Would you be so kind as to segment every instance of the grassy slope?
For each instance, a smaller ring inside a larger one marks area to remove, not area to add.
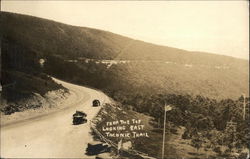
[[[62,86],[54,82],[50,77],[43,73],[42,68],[38,63],[39,59],[36,53],[19,44],[16,43],[6,38],[1,38],[2,50],[2,58],[1,83],[2,87],[1,96],[4,101],[0,108],[5,114],[9,114],[27,109],[40,107],[42,104],[34,105],[27,105],[27,103],[17,103],[24,99],[28,99],[36,94],[43,96],[49,91],[61,89],[65,89]]]
[[[158,144],[157,140],[160,141],[161,135],[157,135],[157,133],[151,132],[152,128],[149,122],[152,119],[148,116],[137,113],[133,111],[123,110],[122,108],[112,105],[108,105],[107,103],[101,110],[94,121],[96,124],[96,128],[108,139],[115,143],[119,142],[121,138],[109,137],[106,136],[104,131],[102,131],[102,127],[104,126],[105,127],[106,126],[106,122],[109,122],[119,120],[125,120],[123,121],[134,119],[140,119],[145,126],[145,131],[142,132],[147,132],[149,136],[149,138],[145,137],[133,138],[123,138],[123,142],[131,141],[132,143],[133,148],[140,151],[152,156],[152,157],[156,157],[158,154],[161,146],[162,145]],[[143,146],[143,145],[147,144],[147,146]],[[118,131],[113,131],[116,132],[120,132]]]
[[[125,79],[131,83],[128,84],[136,86],[133,88],[146,88],[149,90],[166,90],[170,93],[175,93],[177,94],[184,93],[196,95],[199,94],[213,98],[238,98],[242,92],[248,93],[248,61],[225,56],[203,53],[191,52],[179,49],[163,46],[156,45],[132,39],[105,31],[83,27],[72,26],[44,19],[12,13],[1,12],[1,31],[4,37],[9,39],[13,42],[16,42],[34,52],[40,57],[45,58],[49,55],[59,57],[59,60],[70,59],[77,59],[80,57],[84,57],[98,59],[115,59],[138,60],[148,61],[146,62],[130,63],[132,64],[127,66],[121,66],[124,72],[116,76],[121,80]],[[186,64],[193,66],[191,68],[185,67]],[[217,66],[222,67],[226,69],[216,69]],[[154,62],[151,60],[160,60],[161,62]],[[172,62],[169,64],[164,64],[165,61]]]
[[[125,120],[134,119],[140,119],[145,126],[145,132],[149,133],[149,138],[143,137],[135,138],[123,138],[123,142],[130,141],[132,142],[133,149],[147,154],[152,157],[161,158],[162,150],[162,136],[163,128],[155,128],[157,123],[153,122],[152,118],[149,116],[129,110],[126,110],[121,107],[118,107],[110,105],[105,105],[101,110],[95,120],[97,129],[105,136],[105,132],[102,131],[102,127],[105,126],[107,121]],[[166,131],[165,154],[165,158],[182,158],[180,157],[189,158],[204,158],[218,156],[218,155],[210,149],[204,150],[206,149],[202,148],[198,151],[192,146],[190,140],[185,140],[181,137],[184,132],[185,128],[183,127],[176,127],[171,124],[171,128],[170,133],[168,125]],[[107,137],[107,138],[117,144],[122,138]]]

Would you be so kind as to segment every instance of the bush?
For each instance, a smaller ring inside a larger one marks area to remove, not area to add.
[[[5,115],[9,115],[15,112],[18,112],[19,110],[19,108],[13,105],[10,105],[6,106],[3,110]]]
[[[238,158],[241,159],[247,159],[248,154],[246,153],[241,153]]]
[[[178,130],[175,128],[171,128],[170,131],[172,133],[178,135]]]
[[[189,132],[186,130],[182,135],[182,139],[190,139],[191,138]]]
[[[221,148],[217,146],[217,147],[214,148],[213,151],[219,154],[221,154],[222,153]]]

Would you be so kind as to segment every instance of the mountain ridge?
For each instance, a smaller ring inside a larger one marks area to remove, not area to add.
[[[28,33],[24,30],[31,28],[37,28],[36,31],[47,36],[48,39],[39,41],[34,37],[28,37],[39,43],[46,46],[47,42],[46,41],[52,40],[53,36],[48,35],[46,27],[52,31],[61,38],[66,38],[64,39],[59,39],[62,41],[61,44],[66,44],[67,42],[70,44],[76,43],[76,45],[72,47],[79,55],[83,55],[89,57],[100,59],[106,57],[106,59],[114,59],[119,52],[132,40],[135,42],[136,47],[129,48],[128,52],[132,50],[138,49],[137,45],[145,45],[149,51],[145,50],[138,50],[140,51],[144,51],[144,57],[140,54],[135,57],[133,55],[133,59],[148,58],[155,59],[170,58],[167,56],[171,56],[173,58],[177,58],[173,55],[176,53],[185,53],[183,59],[187,56],[193,55],[198,56],[203,60],[207,58],[213,58],[210,56],[216,56],[216,58],[225,58],[233,61],[237,58],[233,57],[224,55],[219,55],[212,53],[203,52],[200,55],[200,51],[190,51],[162,45],[145,42],[140,40],[134,39],[108,31],[103,31],[99,29],[95,29],[86,27],[80,27],[67,24],[64,24],[60,22],[48,20],[47,19],[7,12],[1,12],[1,19],[5,22],[2,26],[3,31],[12,32],[14,30],[8,30],[6,26],[13,24],[13,21],[15,21],[17,29],[21,29],[15,33],[18,33],[22,32],[23,36],[23,40],[25,40]],[[70,36],[69,33],[73,34],[72,37],[76,37],[76,39],[87,44],[95,43],[103,46],[96,50],[93,49],[88,51],[89,47],[83,44],[82,45],[75,40],[66,36]],[[39,51],[37,46],[33,43],[29,42],[28,44],[37,51]],[[129,55],[121,57],[124,59],[132,59]],[[26,28],[23,28],[17,25],[19,24],[26,25]],[[107,39],[114,44],[112,45],[106,43]],[[150,51],[154,51],[154,55],[148,55]],[[102,56],[96,52],[102,51]],[[95,53],[95,55],[89,55],[91,54],[88,52]],[[93,36],[97,36],[101,39],[97,39]],[[246,62],[248,61],[244,59],[239,59]],[[33,25],[28,27],[26,24]],[[8,37],[14,38],[18,38],[11,36]],[[87,39],[80,39],[84,37]],[[80,49],[81,53],[78,51]],[[25,22],[24,24],[21,22]],[[72,43],[69,42],[72,41]]]
[[[116,90],[116,88],[124,87],[129,84],[133,90],[140,91],[152,90],[152,93],[157,93],[157,90],[164,91],[169,91],[169,93],[201,95],[213,98],[238,98],[242,92],[249,93],[248,84],[249,73],[248,61],[227,56],[205,53],[194,52],[165,46],[157,45],[130,38],[106,31],[84,27],[73,26],[57,22],[35,17],[5,12],[1,12],[1,37],[9,44],[15,43],[29,50],[33,53],[36,60],[41,58],[45,60],[45,67],[44,71],[47,73],[71,82],[98,88]],[[126,63],[116,63],[109,67],[104,63],[100,64],[97,60],[126,60],[132,62]],[[83,60],[78,60],[82,58],[91,59],[96,60],[89,63]],[[29,56],[26,52],[25,56]]]

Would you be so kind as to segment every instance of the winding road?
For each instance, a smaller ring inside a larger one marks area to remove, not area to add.
[[[103,103],[110,102],[109,98],[103,93],[99,91],[92,89],[68,83],[55,79],[56,82],[61,83],[64,87],[68,88],[70,92],[74,95],[74,100],[69,101],[68,107],[63,108],[58,111],[54,112],[27,120],[22,121],[7,125],[1,128],[1,157],[4,158],[95,158],[95,156],[86,156],[85,151],[88,143],[94,140],[91,134],[90,123],[89,121],[94,118],[99,111],[101,107],[92,107],[92,99],[99,99]],[[72,125],[72,115],[76,110],[80,110],[84,111],[87,115],[88,122],[84,124],[78,125]]]

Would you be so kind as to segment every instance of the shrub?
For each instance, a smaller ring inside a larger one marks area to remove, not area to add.
[[[214,148],[213,151],[219,154],[221,154],[222,153],[221,148],[217,146],[217,147]]]
[[[9,115],[15,112],[18,112],[19,110],[19,108],[13,105],[10,105],[6,106],[3,110],[5,115]]]

